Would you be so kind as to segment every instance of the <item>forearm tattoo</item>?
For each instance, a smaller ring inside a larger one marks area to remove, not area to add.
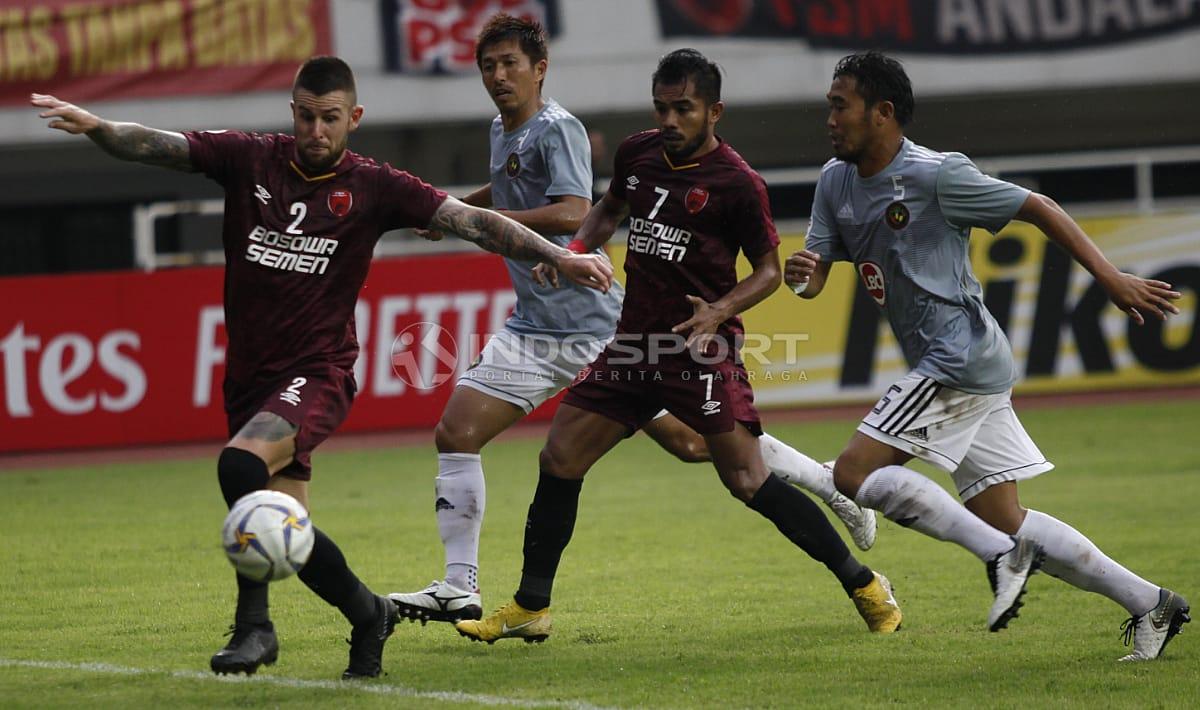
[[[436,212],[430,228],[451,232],[466,240],[474,243],[486,250],[519,260],[539,261],[551,264],[566,250],[553,244],[533,231],[492,211],[471,207],[457,201],[453,203],[447,201]]]
[[[88,136],[104,150],[117,158],[180,170],[191,171],[192,167],[189,143],[182,134],[150,128],[134,123],[118,123],[108,122],[99,130],[89,132]]]

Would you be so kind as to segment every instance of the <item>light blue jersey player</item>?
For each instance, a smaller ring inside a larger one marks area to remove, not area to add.
[[[624,292],[616,281],[607,293],[558,281],[556,274],[533,270],[535,263],[505,259],[517,298],[514,312],[503,328],[488,341],[476,362],[461,376],[436,428],[438,455],[435,508],[446,557],[446,576],[418,592],[389,594],[407,618],[451,622],[480,616],[482,610],[478,584],[478,547],[485,503],[485,482],[480,451],[489,441],[569,385],[581,369],[593,361],[615,331]],[[500,14],[484,25],[477,42],[477,59],[485,87],[500,112],[491,125],[490,183],[462,200],[468,204],[493,208],[575,252],[582,248],[571,239],[591,206],[592,175],[589,139],[580,121],[541,91],[548,63],[544,33],[538,24]],[[836,491],[830,469],[766,434],[759,439],[766,465],[783,479],[818,495],[842,520],[861,550],[874,544],[876,517]],[[711,460],[703,438],[665,410],[643,430],[668,451],[688,463]]]
[[[1153,660],[1188,619],[1188,604],[1180,595],[1146,581],[1112,560],[1077,530],[1047,514],[1019,506],[1016,482],[1053,469],[1022,427],[1011,405],[1011,388],[1017,377],[1010,344],[983,302],[981,286],[971,270],[967,247],[972,227],[996,232],[1014,218],[1033,223],[1089,270],[1121,309],[1141,324],[1144,312],[1162,318],[1179,310],[1170,302],[1180,296],[1167,284],[1118,272],[1070,217],[1049,198],[982,174],[963,154],[935,152],[910,142],[902,133],[914,109],[911,85],[900,63],[874,51],[844,57],[835,70],[827,125],[836,157],[824,166],[818,182],[805,250],[789,257],[784,277],[803,298],[819,294],[833,261],[851,261],[863,285],[885,314],[912,371],[891,386],[865,418],[835,465],[835,481],[840,491],[902,525],[967,548],[986,563],[995,599],[987,623],[997,632],[1016,616],[1025,582],[1038,567],[1078,587],[1110,597],[1130,613],[1126,643],[1133,635],[1134,651],[1121,660]],[[949,472],[966,508],[930,480],[902,465],[915,457]]]

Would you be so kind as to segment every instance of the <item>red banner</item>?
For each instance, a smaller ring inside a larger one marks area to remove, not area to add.
[[[155,96],[237,92],[289,88],[298,64],[312,55],[331,53],[328,0],[48,0],[0,0],[0,104],[28,102],[29,93],[51,93],[76,102]]]
[[[165,271],[0,279],[0,388],[0,452],[25,451],[220,439],[226,436],[221,396],[225,342],[221,267]],[[375,261],[355,311],[361,351],[355,370],[359,393],[342,432],[434,426],[459,374],[473,361],[486,336],[501,327],[515,300],[502,260],[485,253]],[[423,346],[431,333],[444,349]],[[554,409],[546,406],[532,416],[547,419]]]

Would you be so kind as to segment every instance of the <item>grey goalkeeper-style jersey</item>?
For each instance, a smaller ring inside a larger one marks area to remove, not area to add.
[[[499,115],[492,122],[490,169],[493,208],[503,210],[526,210],[548,205],[555,196],[576,196],[591,200],[592,184],[590,144],[582,123],[553,100],[548,97],[540,111],[513,131],[505,132]],[[582,334],[606,339],[612,336],[620,312],[624,291],[615,281],[607,294],[560,279],[560,288],[540,287],[532,280],[532,269],[537,262],[505,258],[517,299],[514,311],[505,328],[518,333],[565,337],[572,334]],[[563,247],[574,237],[570,234],[543,236]]]
[[[908,364],[916,372],[954,389],[981,394],[1001,392],[1011,388],[1018,377],[1009,343],[982,300],[982,288],[972,271],[968,256],[968,240],[971,227],[980,227],[995,233],[1013,218],[1030,193],[1026,189],[984,175],[963,154],[934,152],[904,139],[901,149],[886,169],[869,178],[860,178],[854,165],[835,159],[826,163],[818,180],[806,246],[827,261],[852,261],[864,286],[886,314]]]

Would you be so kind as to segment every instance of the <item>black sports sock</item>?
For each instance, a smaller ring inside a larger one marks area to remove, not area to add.
[[[237,605],[235,615],[235,624],[240,625],[270,625],[268,605],[268,583],[252,581],[240,575],[236,575],[238,590]]]
[[[823,563],[837,577],[848,594],[871,581],[872,576],[870,570],[854,559],[847,547],[818,506],[804,494],[772,473],[763,484],[747,505],[771,521],[782,534],[813,558]]]
[[[222,450],[218,460],[218,478],[222,494],[229,508],[245,494],[267,487],[270,476],[266,463],[256,455],[244,450],[228,447]],[[247,624],[260,625],[270,624],[268,605],[268,585],[236,575],[238,590],[235,623],[241,625]]]
[[[562,553],[571,538],[576,519],[579,497],[583,481],[563,479],[541,472],[533,501],[529,507],[524,538],[524,561],[522,578],[514,599],[524,608],[534,611],[549,607],[553,582]]]
[[[377,614],[374,594],[350,570],[342,553],[335,543],[321,531],[314,527],[314,545],[309,559],[298,575],[302,582],[326,602],[339,609],[351,624],[355,626],[373,621]]]
[[[266,463],[255,454],[241,449],[227,447],[221,451],[218,461],[218,477],[221,490],[228,507],[232,508],[235,502],[243,496],[266,487],[271,477]]]

